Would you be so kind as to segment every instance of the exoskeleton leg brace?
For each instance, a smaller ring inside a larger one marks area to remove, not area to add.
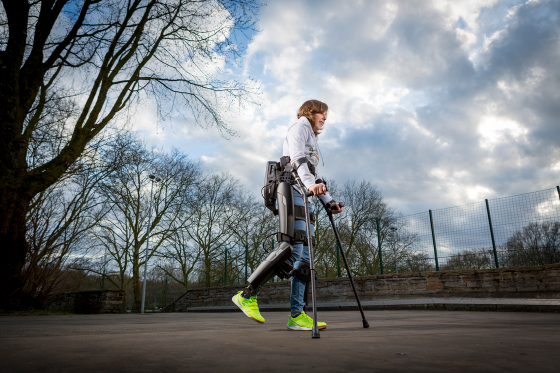
[[[295,230],[295,219],[306,220],[306,212],[304,206],[294,205],[293,188],[294,181],[291,172],[295,169],[291,168],[289,157],[283,157],[280,162],[268,162],[265,175],[265,204],[274,214],[279,216],[279,229],[277,233],[277,246],[257,268],[248,279],[249,286],[246,287],[243,293],[243,297],[248,298],[254,291],[258,289],[274,274],[283,279],[291,278],[293,270],[293,263],[289,260],[293,254],[293,244],[308,244],[308,239],[304,230]],[[310,212],[309,217],[312,225],[315,221],[315,215]],[[301,162],[297,163],[296,171]]]
[[[249,286],[244,289],[243,297],[248,298],[254,290],[258,289],[274,274],[282,278],[290,278],[293,267],[293,264],[289,260],[294,251],[291,243],[294,237],[295,215],[293,192],[292,186],[286,182],[280,182],[277,189],[277,193],[279,224],[279,231],[277,235],[277,239],[278,243],[274,249],[267,257],[257,268],[248,279]]]

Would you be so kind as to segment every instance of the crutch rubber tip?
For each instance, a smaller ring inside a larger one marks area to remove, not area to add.
[[[363,319],[363,327],[365,328],[369,328],[369,324],[366,319]]]
[[[320,338],[320,333],[318,332],[312,332],[312,338]]]

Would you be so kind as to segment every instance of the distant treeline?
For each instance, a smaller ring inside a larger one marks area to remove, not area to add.
[[[160,305],[190,288],[244,283],[246,272],[249,276],[272,248],[274,238],[268,237],[277,231],[277,218],[265,208],[261,196],[250,195],[232,174],[203,172],[198,162],[177,150],[169,152],[149,148],[132,133],[117,136],[91,147],[65,177],[34,199],[27,218],[27,237],[29,252],[24,269],[25,293],[40,307],[56,292],[106,288],[127,290],[129,307],[138,310],[141,299],[141,283],[146,252],[149,225],[150,233],[148,253],[148,306],[152,299]],[[335,216],[341,240],[355,275],[370,275],[380,273],[378,242],[383,246],[383,264],[385,273],[435,270],[433,261],[426,254],[412,250],[418,239],[413,235],[400,234],[393,236],[389,228],[399,224],[402,215],[387,205],[377,187],[366,181],[349,181],[341,185],[329,180],[329,191],[334,198],[345,203],[344,213]],[[501,266],[524,266],[550,263],[559,261],[560,222],[529,225],[515,233],[499,251]],[[319,202],[315,197],[313,204],[317,216],[315,257],[319,277],[345,276],[344,266],[340,265],[332,228]],[[489,268],[493,266],[491,249],[465,251],[449,256],[440,269],[468,269]]]

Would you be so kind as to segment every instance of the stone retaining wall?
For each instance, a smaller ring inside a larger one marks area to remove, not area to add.
[[[53,300],[47,308],[52,311],[84,314],[124,313],[124,302],[125,292],[112,290],[97,291],[89,291],[70,293],[59,294],[55,296]]]
[[[430,272],[354,277],[355,283],[361,301],[368,301],[388,299],[449,298],[515,298],[560,299],[560,263],[536,267]],[[165,311],[186,312],[189,307],[191,311],[198,307],[209,307],[232,306],[231,297],[243,287],[238,285],[222,287],[194,289],[187,292],[171,305]],[[327,278],[316,281],[317,293],[317,301],[319,305],[331,303],[351,302],[356,301],[348,278]],[[285,305],[289,303],[290,281],[283,281],[266,284],[259,295],[259,305]]]

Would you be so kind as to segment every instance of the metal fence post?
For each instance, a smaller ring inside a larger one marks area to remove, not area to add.
[[[495,241],[492,224],[490,211],[489,206],[488,199],[485,199],[486,206],[489,224],[490,231],[493,249],[493,251],[495,262],[495,267],[499,269],[499,266],[497,254]]]
[[[383,268],[382,249],[381,238],[380,227],[380,223],[378,218],[376,221],[377,232],[378,240],[379,261],[380,263],[380,274],[383,274]]]
[[[429,214],[430,220],[431,230],[433,243],[435,260],[436,267],[436,271],[439,271],[439,266],[437,253],[437,249],[435,236],[434,227],[433,223],[432,210],[429,210]]]
[[[393,247],[394,256],[395,260],[395,271],[398,275],[398,261],[396,249],[395,238],[395,231],[398,229],[395,227],[390,227],[391,232],[391,236]]]
[[[245,284],[247,283],[248,273],[248,244],[246,244],[245,247]]]
[[[340,259],[340,255],[338,242],[336,242],[337,254],[337,277],[341,277]]]

